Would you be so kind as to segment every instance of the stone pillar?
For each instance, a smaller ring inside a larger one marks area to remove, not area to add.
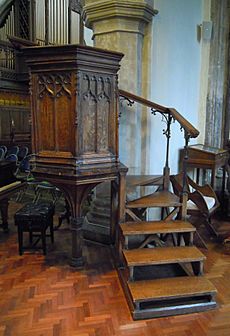
[[[148,96],[148,86],[146,84],[150,70],[146,63],[149,59],[147,55],[151,51],[146,49],[147,42],[145,41],[145,37],[149,39],[149,26],[155,13],[152,0],[131,0],[133,1],[120,0],[116,1],[112,0],[85,0],[84,13],[86,25],[93,30],[93,34],[94,46],[102,48],[121,52],[125,55],[121,63],[121,69],[119,73],[119,88],[133,93],[139,95]],[[143,162],[142,126],[143,122],[141,112],[142,106],[135,105],[134,107],[130,108],[125,107],[120,120],[120,159],[129,169],[129,174],[143,172],[142,163],[145,167],[147,162]],[[144,119],[146,125],[146,116]]]
[[[228,58],[229,36],[229,26],[230,22],[229,15],[230,0],[225,0],[221,1],[217,0],[212,0],[211,5],[211,19],[213,23],[213,34],[211,42],[210,51],[209,78],[206,112],[206,127],[205,144],[210,146],[219,147],[219,148],[223,146],[225,115],[227,80]]]
[[[201,46],[201,57],[200,80],[200,87],[199,102],[198,123],[197,127],[200,133],[197,139],[197,143],[204,143],[205,139],[206,119],[206,109],[207,101],[209,73],[210,50],[211,39],[206,39],[202,38],[203,25],[201,24],[198,29],[198,38],[200,42]],[[202,7],[203,17],[202,16],[203,21],[211,21],[211,0],[205,0]]]
[[[85,0],[84,13],[86,26],[93,30],[93,36],[94,46],[124,53],[119,74],[119,88],[147,98],[150,91],[149,81],[150,72],[151,34],[152,29],[151,24],[152,18],[155,13],[152,0],[134,0],[130,1],[120,0],[116,1],[112,0]],[[146,144],[148,119],[151,114],[142,113],[142,106],[136,104],[132,107],[128,107],[125,101],[120,108],[121,116],[119,122],[119,155],[120,159],[129,169],[129,174],[145,173],[147,165],[146,161],[149,157]],[[110,192],[110,185],[104,184],[96,188],[96,196],[86,217],[83,228],[85,238],[105,243],[112,244],[110,234],[111,225]]]

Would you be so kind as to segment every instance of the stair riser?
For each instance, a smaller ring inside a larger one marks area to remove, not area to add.
[[[205,293],[205,292],[201,294],[203,295],[197,294],[198,295],[193,294],[187,295],[186,296],[180,295],[172,297],[167,297],[156,300],[153,298],[138,300],[134,302],[134,307],[139,310],[142,309],[142,310],[147,309],[145,310],[153,309],[157,308],[158,309],[165,307],[169,307],[167,308],[178,306],[178,305],[183,306],[188,306],[192,304],[194,305],[198,305],[202,302],[205,303],[214,302],[215,300],[216,293]]]
[[[138,248],[141,244],[147,237],[151,235],[152,234],[137,234],[133,235],[125,235],[124,243],[123,248],[127,249]],[[193,244],[194,233],[193,232],[179,233],[175,232],[170,236],[175,235],[172,238],[175,246],[179,246],[183,245],[188,246],[192,246]]]
[[[215,301],[211,302],[205,303],[196,304],[188,306],[187,305],[183,306],[177,306],[168,308],[168,307],[161,308],[157,309],[143,310],[135,310],[132,312],[132,316],[134,320],[149,319],[153,318],[162,317],[172,316],[185,314],[196,313],[200,312],[207,311],[214,309],[218,306],[217,305]]]
[[[139,273],[142,271],[137,269],[145,266],[147,270],[148,268],[148,272],[146,272],[146,277],[142,277],[142,280],[147,280],[149,274],[154,274],[154,269],[155,269],[160,266],[164,267],[166,265],[175,266],[176,269],[179,265],[180,267],[180,263],[165,263],[166,264],[156,265],[147,265],[149,264],[138,266],[127,266],[129,270],[129,278],[126,280],[133,281],[137,280],[135,274]],[[203,275],[204,264],[203,261],[194,261],[196,262],[185,263],[181,263],[183,265],[187,265],[185,264],[191,265],[194,275],[199,276]],[[187,275],[190,275],[188,272]],[[184,270],[186,269],[184,268],[183,268]]]

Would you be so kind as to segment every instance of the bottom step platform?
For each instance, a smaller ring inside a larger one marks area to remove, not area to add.
[[[173,315],[184,314],[209,310],[216,307],[216,303],[215,298],[216,294],[216,290],[210,281],[203,277],[188,276],[172,278],[152,280],[142,281],[126,282],[122,274],[122,271],[120,271],[121,280],[128,302],[134,320],[168,316]]]

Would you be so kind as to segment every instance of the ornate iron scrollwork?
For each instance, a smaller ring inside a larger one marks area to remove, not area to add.
[[[121,96],[120,94],[119,98],[121,105],[125,100],[127,102],[127,106],[131,106],[136,102],[124,96]]]
[[[168,113],[164,113],[156,109],[152,108],[151,109],[151,114],[155,116],[158,113],[160,113],[162,117],[162,122],[164,122],[167,126],[167,127],[163,129],[163,135],[164,135],[169,139],[171,136],[171,131],[170,127],[173,120],[174,122],[174,120],[170,114]]]
[[[119,96],[119,101],[122,107],[123,103],[123,102],[127,102],[127,106],[132,107],[132,105],[136,102],[132,100],[127,97],[120,95]],[[122,116],[122,112],[121,109],[119,109],[118,118],[119,121]]]

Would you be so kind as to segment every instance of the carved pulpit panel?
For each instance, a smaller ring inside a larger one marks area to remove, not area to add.
[[[99,156],[101,161],[110,159],[110,161],[114,161],[116,154],[116,129],[117,119],[115,101],[111,93],[116,91],[116,82],[113,76],[105,75],[106,76],[91,74],[93,73],[81,73],[81,78],[80,83],[82,83],[82,87],[80,88],[79,107],[79,124],[83,125],[85,126],[79,129],[80,134],[79,139],[79,153],[82,159],[86,160],[95,157],[95,160]]]
[[[37,132],[35,146],[35,151],[41,151],[62,152],[74,154],[74,124],[71,125],[71,120],[74,120],[74,110],[75,96],[73,88],[74,77],[69,73],[59,72],[51,74],[32,75],[33,81],[35,82],[36,92],[36,107],[35,121]]]
[[[33,149],[37,156],[37,166],[62,164],[68,168],[81,165],[118,162],[118,124],[117,101],[117,74],[122,54],[84,46],[75,45],[36,47],[23,49],[30,70],[31,80],[33,135]]]

